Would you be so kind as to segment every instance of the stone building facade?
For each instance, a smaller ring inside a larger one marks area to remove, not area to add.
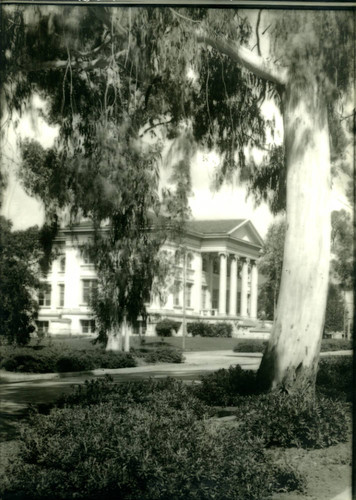
[[[174,278],[167,286],[167,299],[163,305],[154,295],[147,305],[148,319],[143,328],[146,335],[154,335],[156,322],[163,317],[180,321],[183,316],[183,282],[185,282],[185,314],[188,322],[200,320],[212,322],[231,321],[236,329],[253,329],[257,324],[258,273],[257,262],[263,241],[251,221],[244,219],[233,220],[194,220],[187,223],[184,238],[179,247],[173,242],[169,241],[163,246],[172,256],[172,262],[175,269]],[[38,322],[38,330],[49,335],[95,335],[95,323],[89,305],[91,290],[95,286],[96,276],[94,265],[82,250],[92,231],[90,223],[84,222],[74,227],[61,230],[56,240],[57,256],[44,282],[39,297],[40,308]]]

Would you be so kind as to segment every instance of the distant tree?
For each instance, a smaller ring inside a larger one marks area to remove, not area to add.
[[[329,283],[328,296],[326,311],[325,324],[325,332],[344,332],[344,315],[345,305],[343,297],[339,287],[333,283]]]
[[[265,311],[267,319],[274,319],[276,310],[282,272],[285,235],[285,220],[281,219],[272,223],[268,229],[262,248],[258,265],[260,273],[265,277],[265,282],[260,286],[259,309]]]
[[[343,290],[352,290],[354,286],[354,228],[352,222],[351,215],[343,209],[339,211],[333,211],[331,215],[332,232],[331,233],[331,249],[332,253],[331,268],[332,275],[336,282],[340,285]]]
[[[23,231],[12,231],[10,221],[1,216],[0,221],[0,298],[0,341],[4,343],[25,345],[30,339],[30,335],[35,329],[35,321],[37,317],[38,307],[37,292],[40,286],[39,275],[39,263],[43,255],[40,243],[40,232],[36,226]]]

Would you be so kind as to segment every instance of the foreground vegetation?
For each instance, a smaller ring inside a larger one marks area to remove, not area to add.
[[[281,392],[258,394],[255,373],[242,370],[239,366],[203,377],[201,384],[186,385],[173,379],[153,380],[116,384],[108,377],[85,383],[70,394],[61,398],[47,414],[34,413],[29,423],[23,427],[20,451],[6,470],[6,476],[0,481],[2,498],[41,499],[57,498],[62,499],[183,499],[220,500],[240,498],[246,500],[266,498],[275,492],[296,490],[303,491],[305,480],[294,464],[277,460],[273,450],[292,448],[317,449],[345,442],[350,431],[350,409],[347,401],[351,395],[352,363],[351,357],[323,358],[319,371],[316,396],[298,394],[292,396]],[[217,418],[222,408],[232,404],[235,408],[230,408],[233,420],[224,425],[224,421]],[[325,397],[326,388],[330,393]]]

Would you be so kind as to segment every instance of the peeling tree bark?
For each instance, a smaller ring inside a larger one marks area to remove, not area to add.
[[[275,321],[270,340],[262,360],[258,375],[261,383],[267,389],[281,387],[289,392],[312,389],[314,387],[325,315],[329,272],[331,224],[330,217],[330,168],[329,135],[326,106],[316,81],[307,81],[303,84],[292,82],[287,86],[283,97],[285,146],[287,170],[287,192],[286,233],[281,284]]]
[[[221,41],[198,35],[198,41],[210,45],[259,77],[277,84],[283,103],[284,135],[287,175],[287,191],[286,230],[283,267],[275,321],[271,336],[258,373],[259,382],[266,390],[281,388],[289,392],[314,389],[325,315],[329,272],[331,224],[330,211],[330,167],[329,134],[326,105],[316,78],[304,74],[291,76],[286,69],[278,69],[244,48],[232,46]]]
[[[121,329],[111,328],[107,333],[107,337],[106,351],[121,351],[123,342],[122,341],[122,334]]]

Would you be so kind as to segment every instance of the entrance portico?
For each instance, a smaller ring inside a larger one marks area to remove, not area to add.
[[[225,251],[220,252],[206,252],[202,253],[202,263],[201,278],[198,277],[198,282],[202,283],[202,293],[206,293],[208,300],[202,301],[205,306],[200,312],[205,316],[224,316],[257,319],[258,273],[256,261],[245,256]]]

